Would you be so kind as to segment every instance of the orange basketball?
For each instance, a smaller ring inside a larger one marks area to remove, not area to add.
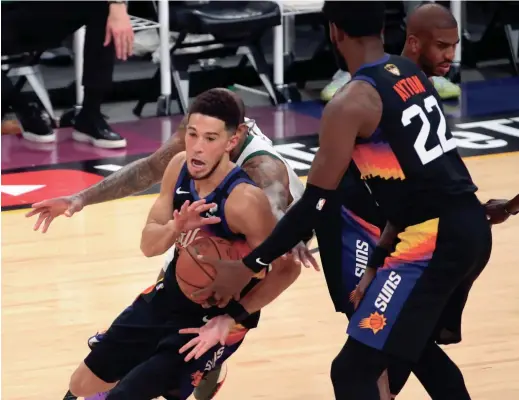
[[[194,302],[201,303],[208,299],[207,297],[194,299],[190,297],[192,293],[209,285],[213,280],[216,273],[214,269],[210,264],[204,263],[197,259],[195,255],[202,255],[212,259],[231,260],[238,260],[247,255],[250,250],[246,242],[242,241],[231,242],[222,238],[214,237],[201,237],[192,242],[188,247],[180,250],[179,257],[176,266],[176,278],[179,286],[183,293]]]

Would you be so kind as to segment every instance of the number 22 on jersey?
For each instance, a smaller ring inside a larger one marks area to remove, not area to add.
[[[438,158],[443,154],[456,148],[456,141],[454,137],[447,139],[446,134],[447,129],[446,120],[435,97],[432,95],[424,99],[424,108],[416,104],[412,105],[403,111],[401,122],[405,128],[412,122],[413,118],[419,117],[422,123],[422,125],[414,144],[414,148],[418,155],[423,165],[425,165]],[[440,119],[437,129],[436,134],[439,140],[439,144],[430,149],[426,149],[426,145],[428,138],[431,133],[431,126],[428,115],[435,111],[434,108],[439,113]]]

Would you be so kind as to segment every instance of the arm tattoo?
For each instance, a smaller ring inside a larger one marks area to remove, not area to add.
[[[277,218],[281,219],[285,213],[292,199],[289,188],[289,182],[288,173],[283,162],[267,155],[253,157],[241,167],[249,176],[265,193],[271,205],[272,211]]]
[[[174,155],[184,150],[185,118],[177,129],[177,133],[172,137],[154,153],[147,157],[136,161],[126,166],[94,185],[84,190],[76,195],[83,200],[84,206],[94,204],[125,197],[145,190],[161,180],[164,172],[168,164]]]

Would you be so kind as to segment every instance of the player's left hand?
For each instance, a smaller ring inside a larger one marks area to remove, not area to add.
[[[225,307],[232,298],[239,300],[241,292],[254,276],[254,272],[243,264],[242,260],[222,260],[204,257],[204,256],[191,253],[192,256],[204,263],[208,263],[214,267],[216,271],[216,276],[211,284],[204,288],[192,293],[193,299],[202,298],[214,298],[214,304],[221,308]],[[187,251],[192,251],[188,246]]]
[[[210,319],[205,325],[200,328],[187,328],[178,330],[180,334],[194,334],[198,335],[187,343],[179,350],[179,354],[184,353],[190,349],[192,349],[184,359],[187,362],[193,359],[197,360],[210,349],[219,343],[223,346],[231,329],[235,324],[234,319],[227,315],[222,315]]]
[[[301,264],[308,268],[313,268],[317,271],[321,271],[319,265],[315,259],[306,245],[302,242],[301,242],[293,248],[290,253],[282,256],[283,260],[290,256],[297,264]]]
[[[364,274],[361,279],[355,290],[350,294],[350,300],[353,304],[355,309],[357,308],[365,294],[374,277],[376,276],[377,270],[376,268],[367,267]]]
[[[501,200],[491,199],[484,205],[486,214],[488,219],[491,224],[499,224],[505,222],[509,218],[510,214],[506,210],[506,206],[509,200]]]

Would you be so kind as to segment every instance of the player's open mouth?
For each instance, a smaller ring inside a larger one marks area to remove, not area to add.
[[[191,165],[195,168],[201,168],[205,166],[205,163],[201,161],[196,159],[192,159],[191,161]]]

